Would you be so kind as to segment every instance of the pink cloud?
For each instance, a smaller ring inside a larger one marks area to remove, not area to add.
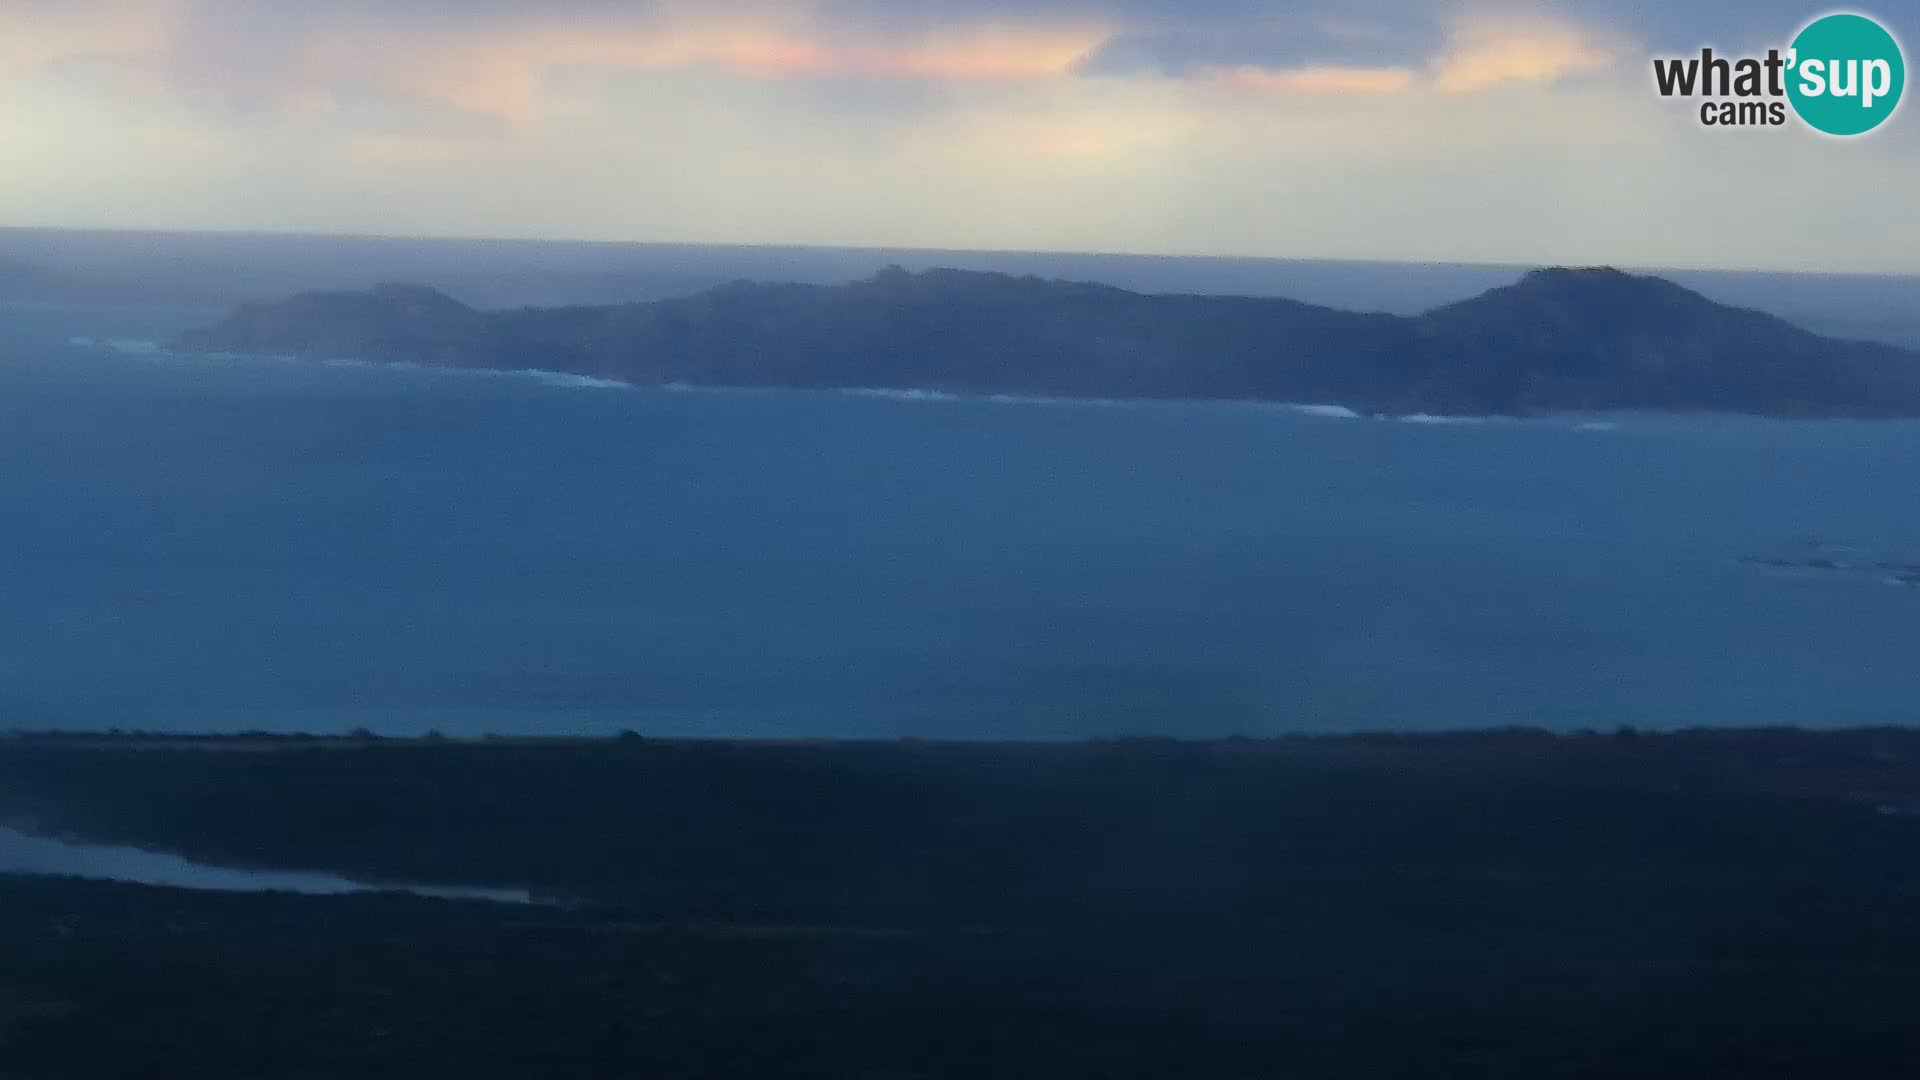
[[[1108,24],[1081,18],[986,23],[976,19],[882,34],[823,24],[790,7],[669,3],[626,11],[490,10],[467,17],[423,16],[352,4],[285,7],[248,0],[74,0],[62,5],[0,0],[0,74],[41,67],[77,56],[110,55],[138,62],[151,77],[198,96],[310,113],[325,111],[328,94],[344,84],[425,100],[524,126],[536,121],[544,79],[555,70],[588,67],[635,70],[714,68],[751,78],[873,77],[955,81],[1015,81],[1063,76],[1112,30]]]
[[[1411,87],[1418,76],[1413,69],[1404,67],[1349,67],[1333,65],[1316,65],[1293,68],[1271,69],[1246,66],[1209,70],[1213,80],[1221,85],[1242,90],[1290,94],[1323,95],[1375,95],[1400,93]]]
[[[246,0],[0,0],[0,75],[80,57],[111,57],[159,91],[172,90],[189,100],[272,108],[309,118],[331,115],[342,93],[371,93],[448,108],[525,132],[537,126],[547,103],[545,87],[556,73],[583,68],[644,71],[712,69],[749,79],[875,78],[954,82],[1036,82],[1073,77],[1080,61],[1128,27],[1117,17],[1045,15],[994,20],[957,16],[874,32],[822,17],[814,7],[735,0],[721,4],[673,0],[622,10],[596,6],[572,11],[491,6],[433,12],[346,1],[297,7]],[[1606,68],[1618,50],[1583,28],[1539,18],[1482,16],[1457,24],[1439,53],[1426,61],[1372,66],[1332,63],[1277,67],[1238,65],[1200,69],[1204,80],[1233,91],[1273,95],[1378,97],[1427,90],[1465,94],[1509,83],[1545,83]],[[1330,32],[1356,38],[1379,32],[1367,23],[1332,23]]]

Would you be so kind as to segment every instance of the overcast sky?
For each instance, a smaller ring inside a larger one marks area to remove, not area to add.
[[[1920,272],[1920,115],[1909,106],[1872,137],[1841,143],[1799,128],[1708,131],[1690,108],[1652,93],[1651,55],[1782,46],[1821,7],[1775,0],[1577,0],[1553,4],[1434,3],[1429,0],[659,0],[0,0],[0,224],[474,235]]]

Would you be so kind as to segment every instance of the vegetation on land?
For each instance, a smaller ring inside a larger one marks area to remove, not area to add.
[[[1908,1076],[1919,1059],[1920,939],[1909,930],[1920,883],[1920,734],[1889,732],[1461,736],[1028,745],[522,740],[24,738],[0,741],[0,816],[94,839],[156,845],[210,860],[328,870],[379,878],[530,886],[568,904],[520,906],[377,895],[310,897],[206,893],[0,876],[0,1001],[14,1002],[0,1028],[0,1074],[21,1080],[127,1077],[919,1076]]]

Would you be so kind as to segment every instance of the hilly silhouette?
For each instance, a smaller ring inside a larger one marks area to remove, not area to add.
[[[1605,268],[1537,269],[1513,284],[1412,317],[1353,312],[1275,298],[1139,293],[1101,285],[953,269],[913,273],[894,267],[844,286],[734,282],[689,296],[632,304],[482,312],[424,285],[383,285],[367,291],[302,294],[276,303],[243,305],[220,323],[183,334],[177,347],[196,352],[256,353],[492,369],[544,369],[645,384],[753,387],[890,388],[1108,398],[1202,398],[1328,403],[1376,414],[1533,414],[1627,409],[1713,411],[1783,416],[1920,417],[1920,354],[1890,345],[1825,338],[1765,313],[1723,305],[1664,279]]]

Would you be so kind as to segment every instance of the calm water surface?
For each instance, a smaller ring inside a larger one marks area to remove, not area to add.
[[[1911,723],[1920,716],[1920,593],[1876,564],[1920,561],[1920,425],[1659,417],[1441,424],[1345,419],[1273,405],[1036,403],[830,393],[633,390],[551,380],[330,365],[172,358],[74,343],[73,338],[156,340],[212,312],[0,308],[0,727],[546,732],[1049,738],[1128,733],[1200,735],[1534,724],[1552,727]],[[1836,561],[1835,570],[1766,570],[1741,558]]]

